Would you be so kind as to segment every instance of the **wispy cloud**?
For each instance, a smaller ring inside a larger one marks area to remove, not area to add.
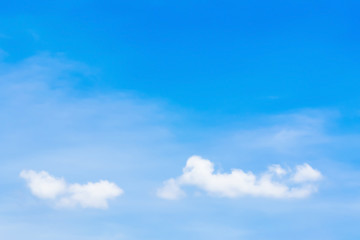
[[[104,209],[108,208],[108,200],[115,198],[123,194],[123,190],[114,183],[104,180],[99,181],[94,183],[89,181],[87,184],[80,184],[76,183],[72,184],[68,184],[63,178],[57,178],[44,171],[36,172],[32,170],[24,170],[20,173],[20,177],[26,180],[27,184],[34,196],[43,199],[49,199],[55,202],[56,206],[67,207],[73,207],[80,206],[84,208],[99,208]]]
[[[0,155],[4,164],[12,168],[14,176],[22,169],[42,168],[55,173],[61,168],[61,173],[66,174],[81,166],[87,173],[96,175],[100,172],[108,174],[113,171],[113,177],[117,177],[114,169],[118,167],[117,172],[127,171],[120,176],[125,176],[130,168],[145,165],[137,163],[146,157],[151,158],[160,152],[173,147],[172,136],[169,126],[171,121],[166,109],[159,102],[138,97],[134,94],[116,90],[104,92],[90,86],[96,81],[96,76],[89,67],[60,55],[41,54],[16,63],[0,62],[0,107],[5,114],[0,115],[0,141],[4,143],[0,147]],[[82,161],[87,161],[86,166],[82,165]]]
[[[331,136],[326,131],[327,124],[329,124],[329,120],[334,118],[337,114],[336,112],[323,110],[299,110],[299,111],[292,113],[266,116],[262,118],[253,120],[258,124],[254,127],[250,127],[247,129],[241,129],[232,134],[232,141],[240,147],[247,148],[251,150],[256,150],[260,149],[273,151],[282,154],[297,153],[303,149],[309,147],[327,143],[331,140]]]
[[[159,189],[157,193],[159,197],[166,199],[178,199],[186,194],[181,188],[183,186],[194,186],[212,195],[216,196],[234,198],[249,195],[259,197],[286,198],[304,198],[317,191],[317,187],[315,183],[323,177],[318,170],[313,169],[309,164],[297,165],[295,171],[283,169],[280,165],[271,165],[267,171],[257,176],[251,172],[245,172],[240,169],[234,169],[229,173],[214,173],[214,164],[210,161],[199,156],[191,156],[188,160],[181,176],[175,179],[170,179],[165,182],[163,187]]]
[[[102,207],[106,205],[99,194],[93,195],[92,189],[105,189],[111,183],[103,182],[96,182],[92,179],[110,179],[114,182],[122,183],[122,188],[145,194],[156,171],[160,172],[159,167],[171,155],[179,152],[170,129],[171,121],[167,109],[158,101],[138,97],[135,93],[122,92],[117,90],[109,91],[102,91],[90,85],[96,81],[96,76],[89,67],[60,55],[41,54],[16,63],[0,62],[0,107],[5,114],[0,114],[0,155],[2,166],[0,170],[0,181],[8,187],[1,189],[1,194],[19,188],[17,177],[21,169],[44,169],[51,174],[32,173],[33,184],[37,178],[41,184],[33,191],[36,196],[54,203],[57,206]],[[57,178],[52,176],[69,176],[69,183],[60,184]],[[75,183],[86,183],[91,178],[92,184],[72,184]],[[18,199],[18,196],[9,194],[11,198]],[[81,175],[76,171],[81,168]],[[48,196],[55,196],[51,200]]]

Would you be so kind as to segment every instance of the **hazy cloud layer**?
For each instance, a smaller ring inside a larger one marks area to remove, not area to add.
[[[266,172],[258,176],[251,172],[245,172],[240,169],[232,169],[230,173],[224,173],[214,172],[214,164],[210,161],[199,156],[191,156],[188,160],[181,176],[175,179],[170,179],[164,182],[164,186],[157,191],[158,196],[165,199],[178,199],[186,194],[181,188],[183,186],[194,186],[214,196],[226,197],[233,198],[247,195],[259,197],[284,198],[304,198],[317,191],[317,187],[315,183],[321,179],[322,175],[319,171],[314,169],[309,164],[298,165],[294,171],[290,169],[285,169],[278,165],[271,165]]]
[[[80,206],[84,208],[99,208],[104,209],[108,208],[108,200],[113,199],[123,194],[123,190],[114,183],[105,180],[101,180],[95,183],[89,182],[86,184],[67,184],[63,178],[57,178],[52,176],[48,173],[46,171],[36,172],[32,170],[23,170],[19,176],[26,180],[27,184],[34,196],[43,199],[49,199],[55,202],[56,206],[67,207],[73,207]]]

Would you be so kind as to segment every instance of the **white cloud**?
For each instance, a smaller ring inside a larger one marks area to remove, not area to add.
[[[106,208],[108,207],[107,200],[117,197],[124,192],[113,183],[103,180],[95,183],[88,183],[83,185],[77,184],[73,184],[69,186],[70,196],[62,198],[60,201],[62,205],[69,206],[74,206],[79,204],[83,207]]]
[[[184,191],[182,191],[179,185],[175,179],[170,179],[165,182],[164,183],[164,187],[160,189],[158,189],[157,194],[160,197],[166,199],[172,200],[177,199],[185,195]]]
[[[47,199],[55,199],[57,196],[66,192],[66,184],[64,180],[65,179],[56,178],[50,175],[46,172],[42,171],[38,173],[34,171],[30,170],[27,171],[25,170],[20,173],[21,177],[26,180],[29,187],[32,193],[36,196],[40,198]]]
[[[240,169],[234,169],[229,173],[214,173],[214,164],[210,161],[199,156],[191,156],[188,160],[181,176],[175,179],[171,179],[164,182],[164,186],[158,190],[158,197],[168,199],[177,199],[185,194],[180,187],[185,186],[194,186],[199,188],[212,195],[216,196],[233,198],[247,195],[259,197],[284,198],[304,198],[317,191],[317,188],[314,182],[321,179],[321,173],[307,164],[297,166],[295,173],[291,174],[291,171],[287,171],[278,165],[271,165],[266,172],[258,176],[250,172],[245,172]]]
[[[293,181],[301,183],[302,182],[306,182],[317,181],[321,179],[322,177],[321,173],[317,170],[313,169],[310,165],[306,164],[295,167],[297,168],[296,169],[296,172],[294,176],[293,177]]]
[[[272,172],[277,175],[281,176],[286,174],[288,172],[279,165],[277,164],[273,164],[275,165],[271,165],[268,169],[269,172]]]
[[[57,206],[66,207],[73,207],[80,206],[84,208],[97,208],[106,209],[108,206],[108,200],[115,198],[123,194],[123,190],[113,183],[103,180],[94,183],[90,182],[86,184],[67,184],[64,179],[56,178],[44,171],[38,172],[31,170],[23,170],[20,174],[20,176],[27,181],[27,184],[33,194],[39,198],[46,199],[52,199]]]

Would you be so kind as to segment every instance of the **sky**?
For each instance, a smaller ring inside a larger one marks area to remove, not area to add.
[[[303,240],[356,240],[360,238],[360,96],[360,2],[348,0],[238,1],[197,0],[169,1],[160,0],[106,1],[89,0],[69,1],[0,1],[0,237],[11,240],[35,239],[72,240],[219,240]]]

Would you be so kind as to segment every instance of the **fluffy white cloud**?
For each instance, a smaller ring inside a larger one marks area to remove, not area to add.
[[[94,183],[90,182],[86,184],[67,184],[63,178],[56,178],[44,171],[38,172],[31,170],[23,170],[20,174],[20,176],[27,181],[27,184],[33,194],[38,197],[44,199],[52,199],[57,206],[68,207],[73,207],[80,206],[86,208],[99,208],[106,209],[108,206],[108,200],[120,196],[123,192],[123,190],[113,183],[103,180]]]
[[[47,172],[43,171],[37,173],[37,172],[31,170],[25,171],[27,170],[20,172],[20,176],[27,181],[27,183],[32,193],[36,196],[40,198],[47,199],[55,199],[57,196],[66,192],[66,184],[64,180],[65,179],[56,178],[48,174]]]
[[[319,181],[322,177],[321,173],[317,170],[313,169],[310,165],[306,164],[295,167],[297,168],[296,169],[296,172],[293,177],[293,181],[300,183],[303,182]]]
[[[321,179],[321,173],[307,164],[297,166],[294,174],[291,170],[287,171],[278,165],[271,165],[266,172],[258,176],[250,172],[245,172],[240,169],[234,169],[229,173],[214,173],[214,164],[208,160],[204,159],[199,156],[191,156],[188,160],[181,176],[175,179],[171,179],[164,182],[164,186],[157,191],[159,197],[167,199],[177,199],[185,194],[180,187],[185,185],[198,187],[211,195],[232,198],[248,195],[261,197],[284,198],[303,198],[308,196],[312,193],[318,191],[314,182]]]
[[[94,183],[88,183],[83,185],[77,184],[73,184],[69,186],[68,190],[70,194],[69,196],[60,199],[60,204],[64,206],[75,206],[79,203],[82,207],[107,208],[108,206],[107,200],[114,198],[120,195],[123,191],[113,183],[104,180]]]

